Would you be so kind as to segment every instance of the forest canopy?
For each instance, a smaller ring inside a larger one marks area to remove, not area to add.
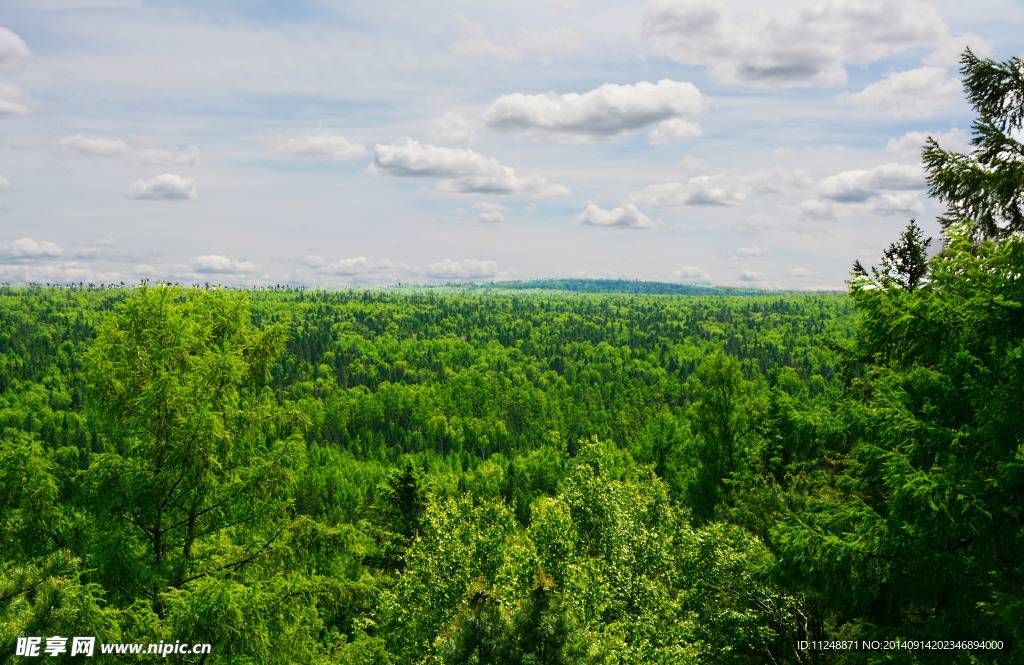
[[[407,290],[230,292],[160,285],[128,289],[0,287],[0,660],[24,663],[27,636],[95,636],[99,643],[208,643],[211,651],[182,661],[212,663],[1018,663],[1024,643],[1024,246],[1020,238],[1024,77],[1021,62],[981,60],[968,51],[962,61],[968,97],[978,114],[971,154],[948,153],[933,141],[923,149],[933,195],[949,207],[938,252],[913,220],[870,270],[856,260],[846,294],[666,293],[605,283]]]

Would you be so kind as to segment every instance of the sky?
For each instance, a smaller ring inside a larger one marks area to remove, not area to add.
[[[997,61],[1023,55],[1024,5],[1020,0],[874,0],[744,1],[466,0],[343,2],[311,0],[0,0],[0,283],[173,282],[246,287],[277,284],[315,288],[577,277],[629,279],[781,289],[843,289],[854,259],[873,264],[913,217],[935,237],[942,208],[929,199],[919,153],[928,135],[950,150],[968,151],[973,114],[962,93],[958,62],[965,47]]]

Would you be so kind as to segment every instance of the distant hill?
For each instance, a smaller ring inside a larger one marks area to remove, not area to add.
[[[565,279],[543,279],[464,284],[463,288],[471,290],[529,290],[558,291],[574,293],[616,293],[646,295],[681,295],[754,296],[767,295],[775,292],[763,290],[716,286],[617,279],[596,279],[569,278]]]

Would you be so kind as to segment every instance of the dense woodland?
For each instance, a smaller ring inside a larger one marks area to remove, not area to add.
[[[1012,135],[1024,117],[1022,63],[978,60],[968,51],[963,62],[969,96],[979,114],[975,154],[958,156],[930,143],[925,150],[933,196],[949,205],[940,247],[931,247],[913,221],[871,269],[855,262],[848,294],[770,294],[695,287],[688,294],[651,284],[575,281],[338,291],[279,289],[248,292],[147,284],[132,289],[0,286],[0,661],[36,662],[14,655],[19,636],[94,635],[101,642],[205,642],[214,645],[209,656],[171,656],[184,663],[426,663],[1014,663],[1024,658],[1024,212],[1021,208],[1024,154]]]

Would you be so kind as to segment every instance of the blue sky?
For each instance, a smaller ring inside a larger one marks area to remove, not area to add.
[[[912,217],[938,234],[919,159],[923,139],[931,134],[949,149],[966,150],[972,115],[960,88],[957,62],[964,47],[999,60],[1019,55],[1024,5],[1007,0],[964,3],[919,0],[774,2],[657,0],[647,3],[558,0],[340,3],[322,1],[154,2],[136,0],[0,0],[0,281],[11,283],[178,281],[246,286],[277,283],[323,287],[584,276],[797,289],[842,288],[854,258],[873,263]]]

